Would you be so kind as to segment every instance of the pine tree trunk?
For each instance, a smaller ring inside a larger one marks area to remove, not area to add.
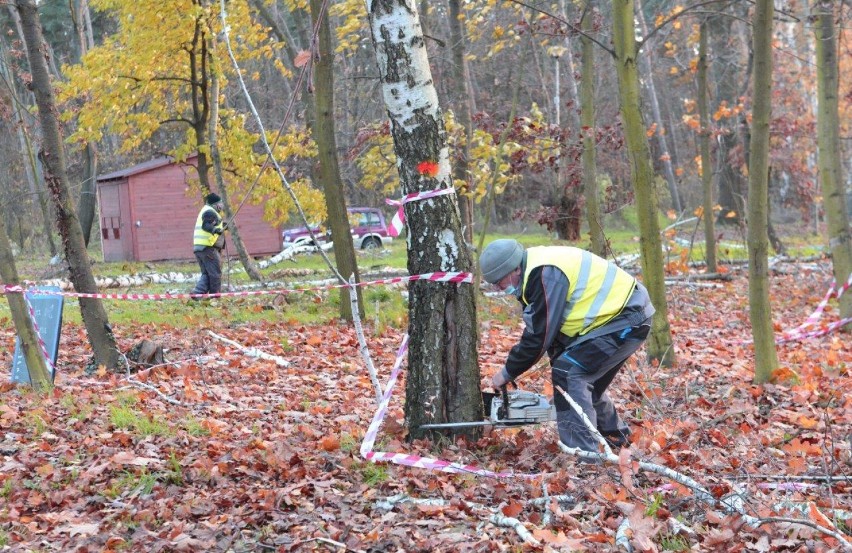
[[[343,278],[348,279],[354,274],[356,282],[361,282],[345,203],[343,183],[340,174],[335,133],[334,108],[334,87],[333,64],[334,59],[327,9],[323,10],[324,0],[310,0],[310,8],[315,27],[318,31],[318,51],[314,66],[315,118],[314,138],[318,148],[318,166],[315,173],[318,180],[323,186],[337,269]],[[340,317],[347,321],[352,321],[353,317],[348,288],[340,288]],[[360,316],[364,317],[362,287],[356,287]]]
[[[713,168],[710,152],[710,125],[707,92],[707,25],[705,21],[700,24],[699,55],[697,70],[697,99],[700,122],[699,138],[702,167],[703,207],[702,218],[703,216],[705,243],[705,258],[708,274],[717,272],[715,229],[713,190]]]
[[[597,181],[596,159],[595,82],[595,67],[594,44],[587,36],[581,36],[582,52],[582,73],[580,90],[581,124],[583,140],[582,164],[583,168],[583,182],[585,199],[586,215],[589,227],[591,252],[606,258],[606,238],[604,234]],[[593,32],[593,13],[590,9],[586,11],[581,24],[584,31],[588,33]]]
[[[421,424],[480,420],[482,416],[479,370],[477,360],[476,288],[468,284],[456,284],[419,280],[409,285],[409,320],[411,340],[409,348],[405,414],[411,438],[416,439],[429,434],[419,428]],[[413,0],[369,0],[368,11],[385,103],[388,111],[403,194],[453,187],[444,124],[432,78],[416,7]],[[430,199],[410,202],[404,205],[408,232],[408,270],[411,275],[440,271],[471,271],[472,263],[463,239],[456,196],[452,194]],[[478,427],[459,432],[472,437],[480,435]]]
[[[664,280],[662,248],[658,218],[658,204],[650,153],[641,112],[634,26],[634,5],[632,0],[613,0],[613,40],[615,47],[615,62],[618,79],[620,106],[636,201],[640,232],[640,248],[642,271],[644,282],[656,311],[647,343],[648,356],[664,365],[673,365],[675,357],[669,322]]]
[[[20,345],[29,373],[29,379],[35,389],[48,389],[52,387],[52,379],[28,310],[25,299],[21,293],[7,293],[6,295],[17,334],[20,339]],[[8,236],[4,225],[0,223],[0,276],[4,284],[11,286],[18,285],[19,280]]]
[[[839,77],[837,46],[837,29],[834,22],[834,3],[826,0],[817,0],[812,9],[815,20],[816,46],[816,63],[818,91],[818,110],[817,114],[819,174],[828,229],[828,236],[835,280],[838,286],[843,285],[852,273],[852,238],[840,158],[838,97]],[[848,291],[840,299],[840,318],[852,318],[852,292]],[[852,330],[852,325],[847,325],[846,330]]]
[[[32,75],[32,87],[35,94],[44,141],[44,149],[40,154],[44,170],[45,181],[52,195],[66,257],[70,268],[70,278],[79,293],[98,293],[91,269],[79,222],[71,205],[65,159],[57,116],[58,112],[48,73],[43,47],[44,43],[35,0],[16,0],[16,6],[21,17],[28,58]],[[109,324],[107,314],[100,299],[82,297],[79,301],[82,316],[94,354],[94,363],[116,371],[122,367],[121,358]]]
[[[772,32],[773,0],[757,0],[753,22],[754,84],[751,139],[750,144],[747,237],[749,260],[749,312],[755,349],[755,383],[764,383],[770,380],[772,373],[778,365],[769,295],[768,238],[768,180],[769,132],[771,108],[772,53],[771,48]]]

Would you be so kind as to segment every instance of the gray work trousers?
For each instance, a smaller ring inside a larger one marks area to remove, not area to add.
[[[191,293],[194,294],[211,294],[220,293],[221,289],[221,277],[222,273],[221,264],[221,257],[218,249],[209,245],[200,251],[195,251],[194,253],[201,270],[201,276],[195,286]]]
[[[630,433],[629,427],[619,418],[614,405],[606,391],[613,380],[628,358],[641,347],[651,328],[647,325],[641,325],[594,338],[567,349],[552,361],[552,381],[554,385],[554,397],[557,414],[557,423],[560,440],[567,446],[593,452],[599,452],[598,443],[586,427],[581,418],[555,388],[560,387],[580,406],[593,425],[603,434],[620,435],[626,438]]]

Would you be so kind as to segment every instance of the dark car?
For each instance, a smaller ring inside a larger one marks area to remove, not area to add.
[[[376,208],[360,207],[347,208],[353,240],[356,248],[363,249],[381,248],[390,244],[392,238],[388,232],[386,220],[382,211]],[[288,229],[283,231],[283,239],[285,247],[292,244],[299,246],[312,244],[312,240],[306,226]],[[329,237],[324,226],[318,224],[310,226],[320,244],[327,243]]]

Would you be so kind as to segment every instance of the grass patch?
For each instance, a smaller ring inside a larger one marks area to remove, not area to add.
[[[660,540],[660,547],[665,551],[685,552],[692,550],[688,541],[684,536],[670,534],[664,534]]]
[[[371,487],[387,481],[389,477],[385,466],[374,463],[363,463],[360,468],[360,472],[365,484]]]
[[[127,430],[133,430],[137,433],[143,436],[169,436],[173,434],[172,430],[165,421],[158,417],[147,417],[128,406],[122,405],[110,406],[110,423],[117,428]]]
[[[126,494],[136,494],[147,495],[151,493],[154,487],[159,481],[156,474],[148,472],[147,469],[143,469],[138,473],[126,471],[118,479],[114,480],[110,486],[104,491],[104,496],[110,499],[115,499],[120,496]]]
[[[187,416],[183,422],[183,426],[187,433],[194,437],[206,436],[210,434],[210,430],[202,424],[199,420],[192,416]]]

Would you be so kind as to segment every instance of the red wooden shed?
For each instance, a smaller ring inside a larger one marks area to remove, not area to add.
[[[192,236],[197,215],[203,204],[203,196],[196,186],[190,186],[190,179],[194,179],[196,158],[192,157],[182,163],[176,163],[172,158],[162,157],[128,168],[99,176],[97,180],[98,202],[101,219],[102,252],[105,261],[144,261],[193,259]],[[235,219],[241,236],[251,256],[279,253],[282,246],[281,229],[262,220],[263,207],[246,202]],[[234,247],[230,246],[230,253],[235,253]]]

